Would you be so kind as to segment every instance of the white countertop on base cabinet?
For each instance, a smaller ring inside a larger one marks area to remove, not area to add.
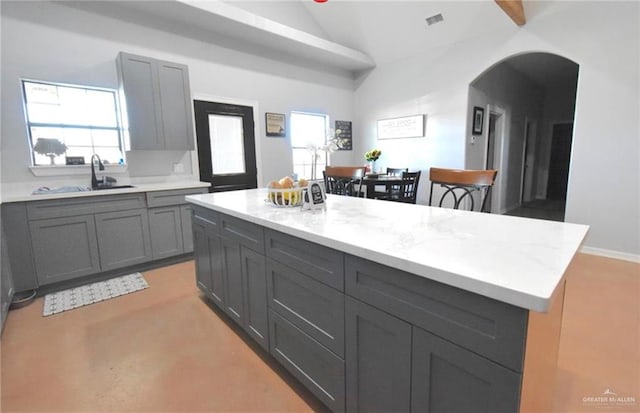
[[[589,226],[407,204],[369,199],[328,195],[325,210],[303,211],[299,208],[281,208],[266,202],[266,189],[249,190],[187,196],[189,202],[363,258],[530,310],[546,312],[568,266],[587,233]]]

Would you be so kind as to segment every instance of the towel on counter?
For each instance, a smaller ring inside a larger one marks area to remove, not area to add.
[[[65,186],[61,187],[52,189],[47,187],[41,187],[33,191],[32,195],[44,194],[55,193],[80,192],[85,191],[90,191],[91,189],[87,187],[73,186]]]

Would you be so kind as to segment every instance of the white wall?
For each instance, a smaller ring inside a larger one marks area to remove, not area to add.
[[[638,121],[639,105],[640,5],[635,2],[541,2],[525,26],[497,32],[456,44],[448,49],[435,49],[426,54],[380,66],[359,78],[356,92],[354,121],[361,127],[361,139],[353,144],[357,153],[374,146],[388,146],[389,141],[377,143],[375,136],[375,119],[427,112],[427,137],[421,140],[394,141],[388,151],[397,154],[406,165],[426,170],[431,166],[464,167],[467,114],[468,85],[483,71],[507,57],[526,52],[546,52],[558,54],[576,62],[580,65],[571,167],[568,190],[566,221],[587,224],[592,227],[586,241],[587,246],[640,256],[640,133]]]
[[[61,178],[34,177],[28,169],[30,157],[19,82],[21,77],[43,80],[115,88],[117,84],[115,59],[118,52],[123,51],[183,63],[189,66],[192,95],[223,96],[258,103],[259,111],[257,120],[263,182],[292,173],[292,161],[288,138],[266,138],[264,130],[264,112],[287,113],[297,110],[327,113],[332,120],[351,120],[353,104],[353,81],[350,74],[299,67],[217,46],[189,37],[180,36],[52,3],[31,2],[13,3],[3,2],[1,27],[2,55],[2,178],[5,183],[25,183],[35,188],[52,182],[61,183]],[[129,172],[123,177],[154,176],[164,179],[172,178],[172,163],[183,162],[189,174],[193,153],[169,151],[136,151],[128,154]],[[76,178],[64,178],[65,184],[86,184],[89,176]],[[341,153],[333,157],[338,159],[350,157]]]

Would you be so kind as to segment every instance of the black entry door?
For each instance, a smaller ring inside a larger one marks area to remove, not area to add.
[[[245,106],[194,100],[194,107],[200,175],[200,180],[211,183],[210,192],[215,192],[253,188],[257,188],[257,169],[256,165],[253,108]]]

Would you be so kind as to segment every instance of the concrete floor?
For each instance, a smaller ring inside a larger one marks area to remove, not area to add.
[[[534,200],[530,202],[524,203],[519,207],[509,211],[505,215],[529,218],[548,220],[563,222],[565,215],[565,205],[566,201],[552,200]]]
[[[193,263],[188,262],[144,273],[150,288],[124,296],[48,317],[42,317],[42,298],[25,308],[10,311],[1,342],[1,387],[0,412],[120,412],[125,411],[158,412],[299,412],[323,410],[322,405],[236,328],[202,299],[196,288]],[[578,255],[569,271],[554,404],[557,412],[602,411],[600,407],[584,402],[585,397],[600,396],[608,389],[620,396],[635,397],[636,405],[616,406],[616,411],[640,412],[640,265],[587,255]]]

